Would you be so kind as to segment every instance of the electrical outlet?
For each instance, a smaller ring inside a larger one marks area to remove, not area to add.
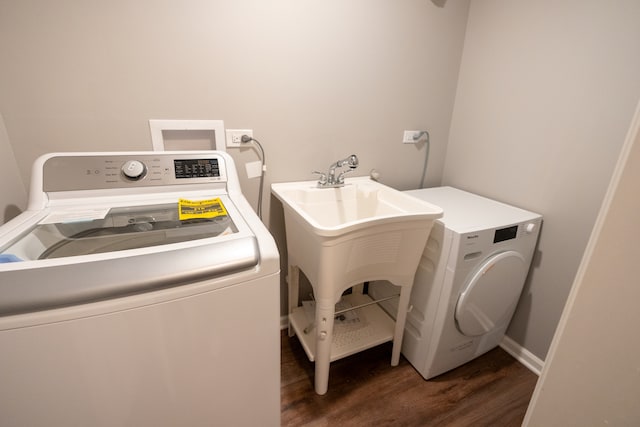
[[[250,137],[254,136],[252,130],[248,129],[226,129],[226,148],[236,148],[240,147],[243,143],[242,143],[241,139],[243,135],[247,135]]]
[[[418,141],[420,137],[421,131],[407,130],[405,130],[403,136],[403,140],[401,141],[405,144],[416,144]]]

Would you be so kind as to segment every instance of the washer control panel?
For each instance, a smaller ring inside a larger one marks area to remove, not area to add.
[[[43,188],[46,192],[158,186],[189,184],[207,184],[227,181],[225,162],[223,156],[212,152],[158,153],[136,153],[81,155],[61,155],[48,158],[43,165]]]

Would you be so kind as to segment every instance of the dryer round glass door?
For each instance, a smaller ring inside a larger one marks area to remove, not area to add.
[[[528,270],[528,266],[524,258],[520,253],[513,251],[507,251],[492,255],[480,264],[463,289],[458,299],[455,314],[456,326],[461,333],[467,336],[477,336],[485,334],[509,322],[520,296]]]

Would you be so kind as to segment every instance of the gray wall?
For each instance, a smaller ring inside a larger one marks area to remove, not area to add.
[[[638,253],[634,245],[640,237],[637,221],[640,202],[638,187],[640,180],[640,102],[631,130],[597,221],[555,336],[542,373],[523,424],[527,426],[609,425],[616,426],[640,426],[638,363],[640,359],[640,341],[636,338],[640,315],[637,305],[640,295],[637,277]]]
[[[640,3],[636,0],[619,0],[608,2],[593,0],[534,1],[485,0],[472,1],[442,183],[452,185],[544,214],[544,222],[535,263],[508,334],[512,338],[541,359],[545,357],[587,242],[640,94]]]
[[[440,182],[467,17],[468,1],[449,2],[441,8],[426,0],[352,0],[299,1],[295,0],[190,0],[182,2],[69,0],[55,1],[0,1],[0,107],[22,176],[28,182],[31,163],[40,154],[54,150],[129,150],[151,148],[147,119],[223,119],[227,128],[251,128],[264,147],[269,161],[268,182],[314,178],[310,170],[326,168],[331,162],[357,152],[362,163],[358,173],[366,175],[375,166],[385,182],[404,189],[418,187],[424,156],[417,146],[401,144],[403,129],[430,129],[433,143],[428,179],[430,186]],[[236,150],[233,155],[255,161],[255,153]],[[255,200],[255,181],[245,184],[250,199]]]

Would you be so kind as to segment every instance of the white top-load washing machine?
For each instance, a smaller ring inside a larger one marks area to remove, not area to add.
[[[63,153],[44,155],[34,165],[28,210],[0,228],[0,413],[2,424],[17,426],[75,426],[280,425],[279,255],[273,239],[242,194],[232,157],[220,151],[163,152]]]
[[[532,260],[542,220],[540,215],[450,187],[439,187],[408,191],[407,193],[441,207],[445,215],[435,222],[417,271],[411,297],[411,310],[407,317],[402,353],[426,380],[468,362],[500,344],[518,303]],[[370,284],[369,292],[377,299],[393,294],[393,288],[383,281]],[[388,304],[389,313],[395,313],[394,308]]]

